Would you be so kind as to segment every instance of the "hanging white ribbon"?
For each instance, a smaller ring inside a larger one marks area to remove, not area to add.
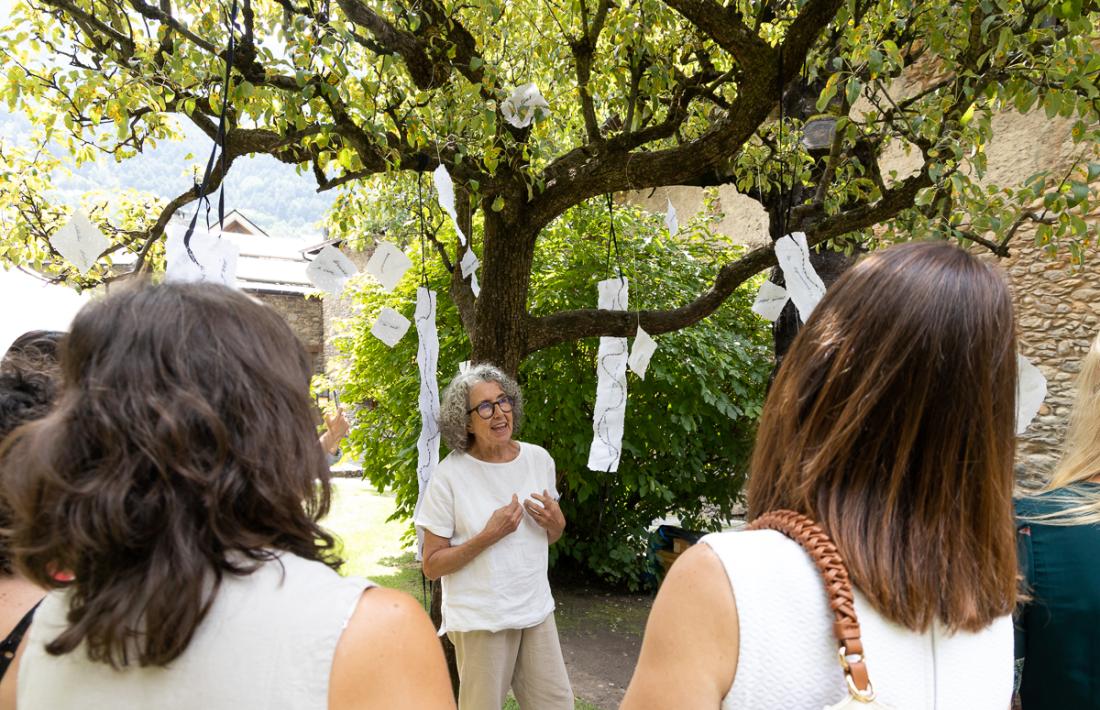
[[[439,345],[436,323],[437,293],[422,287],[417,289],[417,302],[414,318],[419,341],[417,359],[420,376],[419,408],[422,426],[417,444],[418,452],[417,474],[418,482],[418,496],[413,518],[416,519],[439,458],[440,426],[440,402],[437,375]],[[417,541],[416,560],[422,560],[423,538],[423,529],[416,527]]]
[[[587,466],[591,471],[616,472],[620,461],[627,399],[627,387],[626,374],[628,358],[628,338],[601,337],[597,360],[597,394],[593,422],[593,437]],[[613,278],[598,283],[599,293],[598,308],[605,310],[626,310],[628,306],[628,281],[624,278]]]

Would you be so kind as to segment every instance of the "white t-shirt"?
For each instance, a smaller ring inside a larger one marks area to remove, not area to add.
[[[555,609],[547,578],[548,556],[548,534],[525,512],[518,529],[492,545],[459,570],[442,578],[443,599],[442,603],[443,631],[499,630],[529,628],[542,622]],[[440,462],[430,482],[415,523],[440,537],[449,538],[453,547],[462,544],[481,532],[494,511],[510,502],[514,493],[521,502],[546,489],[557,500],[555,465],[549,453],[537,445],[522,443],[516,459],[506,463],[488,463],[461,452],[453,452]]]

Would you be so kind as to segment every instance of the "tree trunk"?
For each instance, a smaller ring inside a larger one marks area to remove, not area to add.
[[[474,362],[492,362],[514,378],[526,353],[527,333],[527,302],[536,238],[524,225],[519,216],[485,210],[484,215],[484,234],[482,284],[481,294],[477,299],[474,312],[475,330],[472,340],[472,358]]]

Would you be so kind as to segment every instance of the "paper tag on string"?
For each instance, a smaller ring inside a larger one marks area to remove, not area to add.
[[[374,336],[391,348],[395,346],[405,334],[411,325],[410,321],[398,312],[385,306],[381,311],[370,332]]]
[[[1020,435],[1025,432],[1037,414],[1047,394],[1047,380],[1040,370],[1025,357],[1018,353],[1018,373],[1016,423],[1016,434]]]
[[[459,240],[460,245],[465,246],[467,242],[466,236],[459,226],[455,205],[455,193],[452,179],[444,165],[440,164],[433,173],[433,180],[441,208],[450,216]]]
[[[417,442],[418,456],[417,468],[418,495],[413,518],[416,519],[439,458],[440,428],[440,402],[437,375],[439,345],[436,323],[437,293],[422,287],[417,289],[417,303],[414,317],[418,338],[417,360],[420,377],[419,409],[421,417],[421,431]],[[418,540],[416,559],[422,559],[423,530],[418,526],[416,530]]]
[[[467,247],[461,259],[460,264],[463,278],[469,278],[477,269],[479,265],[479,261],[472,248]]]
[[[676,210],[670,198],[667,202],[667,209],[665,219],[665,224],[668,230],[670,236],[676,236],[678,232],[679,228],[678,218]]]
[[[597,392],[593,420],[593,438],[587,465],[590,470],[605,472],[616,472],[620,461],[627,399],[627,382],[626,375],[628,356],[627,338],[601,337],[597,358]],[[599,282],[598,308],[604,310],[626,310],[628,306],[628,281],[622,278],[614,278]]]
[[[500,109],[503,116],[508,123],[517,128],[525,128],[537,119],[547,118],[550,113],[549,105],[534,83],[529,83],[516,88],[510,96],[501,103]]]
[[[807,322],[813,310],[824,295],[826,290],[825,285],[810,262],[810,254],[805,233],[797,232],[785,236],[776,241],[774,249],[780,267],[783,272],[787,291],[796,308],[803,323]]]
[[[766,279],[759,290],[751,310],[772,323],[778,319],[789,298],[788,294],[786,289]]]
[[[306,268],[306,275],[309,281],[316,287],[336,296],[341,294],[348,280],[358,272],[357,266],[342,252],[330,244],[321,249],[317,256]]]
[[[411,260],[394,244],[387,242],[379,242],[366,266],[366,271],[372,275],[382,286],[385,292],[391,292],[412,264]]]
[[[643,329],[639,325],[635,338],[628,360],[628,366],[639,378],[644,380],[649,363],[657,347],[656,341]]]
[[[71,219],[50,238],[50,243],[58,253],[77,268],[79,274],[84,274],[95,264],[99,257],[110,245],[110,241],[84,213],[78,210],[72,215]]]
[[[480,286],[477,277],[476,271],[470,275],[471,282],[470,284],[474,296],[477,298],[480,293]]]
[[[165,281],[196,282],[216,283],[231,287],[235,286],[239,248],[230,241],[197,225],[190,238],[190,253],[184,242],[187,227],[174,223],[166,228],[167,238],[165,247],[166,265]]]

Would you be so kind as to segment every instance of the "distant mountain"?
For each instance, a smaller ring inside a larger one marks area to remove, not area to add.
[[[318,194],[312,176],[298,175],[294,167],[281,163],[268,155],[235,160],[225,184],[225,211],[237,209],[272,236],[297,236],[320,233],[318,224],[332,204],[335,197],[332,193]],[[186,127],[186,138],[179,142],[162,142],[155,148],[121,163],[116,163],[106,156],[96,163],[83,166],[71,176],[57,176],[54,183],[59,200],[75,205],[82,194],[90,190],[131,188],[150,192],[166,199],[173,198],[188,188],[194,178],[199,180],[214,143],[194,127]],[[24,145],[31,125],[24,116],[0,111],[0,135]],[[181,211],[188,215],[194,208],[194,203]]]

